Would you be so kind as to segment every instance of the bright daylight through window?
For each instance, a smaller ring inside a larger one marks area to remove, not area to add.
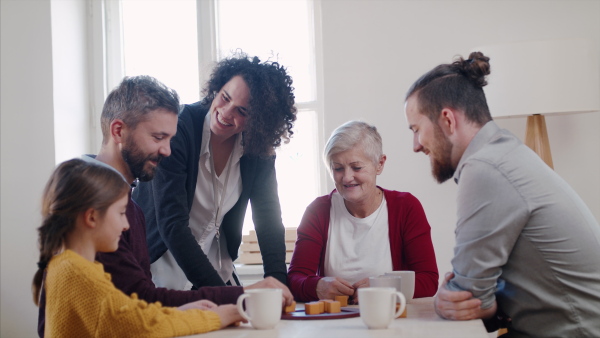
[[[248,54],[257,56],[262,60],[276,61],[285,66],[293,78],[298,112],[291,142],[278,148],[276,166],[283,222],[286,227],[298,227],[306,206],[320,194],[319,171],[320,156],[318,126],[318,108],[316,84],[313,7],[311,0],[284,1],[266,0],[215,0],[214,7],[217,60],[226,57],[239,49]],[[123,66],[125,76],[147,74],[155,77],[179,93],[182,103],[192,103],[200,100],[201,76],[209,73],[210,69],[199,69],[199,50],[211,48],[210,41],[199,41],[198,37],[196,0],[155,0],[149,1],[121,0]],[[247,233],[253,228],[249,207],[243,232]]]

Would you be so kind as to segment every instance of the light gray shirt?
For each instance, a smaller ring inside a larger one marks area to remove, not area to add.
[[[515,336],[558,337],[600,337],[600,226],[589,209],[571,187],[530,149],[509,132],[501,129],[491,120],[476,135],[467,148],[458,165],[453,179],[458,185],[457,206],[456,245],[452,262],[455,276],[448,284],[449,290],[467,290],[482,301],[482,308],[489,308],[496,299],[500,309],[512,318],[510,332]]]

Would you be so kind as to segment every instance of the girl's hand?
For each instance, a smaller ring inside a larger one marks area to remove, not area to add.
[[[237,325],[238,322],[247,322],[239,313],[236,305],[229,304],[227,305],[222,305],[215,308],[211,310],[219,315],[221,322],[221,329],[233,324]]]

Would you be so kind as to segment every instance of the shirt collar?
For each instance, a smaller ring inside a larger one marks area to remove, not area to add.
[[[488,143],[491,139],[500,129],[498,125],[492,120],[490,120],[480,129],[471,141],[465,150],[457,166],[457,168],[453,176],[454,181],[458,184],[458,183],[462,169],[466,161]]]
[[[210,126],[211,115],[207,114],[204,120],[203,127],[200,155],[200,157],[206,155],[210,155],[210,139],[211,135]],[[239,161],[239,160],[243,155],[243,148],[241,140],[241,133],[236,135],[236,141],[234,147],[232,156],[233,164]]]
[[[131,183],[127,182],[126,178],[118,170],[104,162],[100,161],[96,159],[96,155],[90,154],[85,154],[81,156],[81,159],[87,162],[91,163],[108,168],[114,171],[120,175],[123,179],[125,181],[129,184],[130,184],[131,188],[135,188],[137,185],[138,181],[137,179],[135,180]]]

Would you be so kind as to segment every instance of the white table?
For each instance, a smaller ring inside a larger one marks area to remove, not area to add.
[[[433,298],[413,299],[408,306],[407,318],[399,318],[394,320],[388,329],[382,330],[369,330],[359,317],[329,320],[281,320],[275,329],[267,330],[254,330],[249,323],[236,327],[231,327],[221,330],[208,333],[190,336],[207,338],[226,337],[263,338],[277,337],[284,338],[294,338],[307,337],[311,338],[330,337],[338,338],[371,337],[375,338],[382,337],[437,337],[488,338],[488,334],[481,320],[463,321],[450,321],[442,319],[435,313],[433,306]]]

